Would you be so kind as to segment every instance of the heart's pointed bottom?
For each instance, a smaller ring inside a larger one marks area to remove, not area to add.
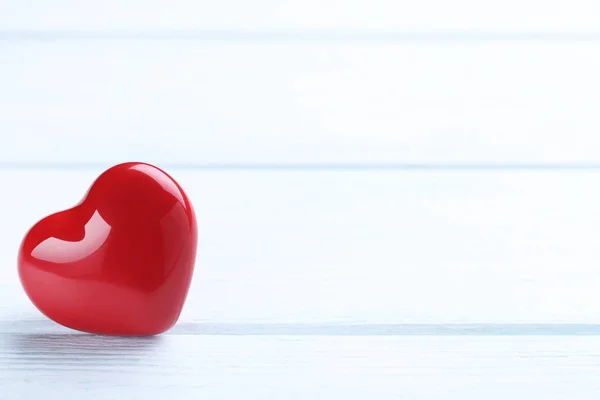
[[[145,328],[138,325],[134,325],[127,328],[126,327],[122,328],[115,326],[96,324],[96,326],[90,326],[86,327],[79,324],[72,324],[68,322],[63,322],[57,321],[49,317],[53,322],[70,329],[88,334],[103,336],[120,337],[151,337],[159,335],[166,332],[174,326],[174,324],[164,327],[157,328],[155,327],[147,327]]]
[[[117,330],[113,331],[107,330],[100,331],[80,329],[66,324],[62,324],[58,322],[53,320],[57,324],[72,330],[86,334],[96,336],[106,337],[125,338],[149,338],[156,337],[170,330],[172,327],[163,330],[153,331],[148,332],[130,331],[121,331]]]

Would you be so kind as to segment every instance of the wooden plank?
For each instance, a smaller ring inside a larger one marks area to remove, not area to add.
[[[600,63],[600,55],[594,42],[497,42],[439,43],[387,42],[377,43],[309,42],[227,43],[172,41],[0,42],[3,60],[0,64],[0,160],[4,163],[101,163],[135,159],[174,164],[247,164],[516,163],[599,163],[600,129],[596,106],[600,101],[600,81],[596,78]]]
[[[600,346],[599,337],[573,338],[556,336],[538,337],[339,337],[281,336],[277,337],[243,336],[166,336],[150,339],[107,338],[85,335],[24,334],[0,336],[0,385],[2,398],[38,398],[41,392],[48,397],[101,399],[110,398],[153,399],[237,398],[262,399],[288,398],[293,399],[336,398],[361,399],[373,396],[383,399],[406,397],[417,399],[445,399],[449,397],[465,399],[499,399],[541,396],[546,399],[596,399],[600,393],[598,353]]]

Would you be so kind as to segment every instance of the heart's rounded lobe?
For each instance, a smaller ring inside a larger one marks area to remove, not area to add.
[[[148,164],[135,162],[120,164],[109,169],[96,179],[81,202],[72,208],[46,217],[31,228],[21,243],[18,258],[19,278],[32,303],[45,315],[56,322],[70,328],[86,332],[109,335],[140,336],[160,334],[173,326],[179,317],[192,280],[197,248],[197,227],[194,209],[186,194],[176,181],[160,169]]]

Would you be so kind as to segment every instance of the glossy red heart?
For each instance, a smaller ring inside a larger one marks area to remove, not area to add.
[[[177,182],[161,169],[145,163],[125,163],[110,168],[96,179],[81,202],[72,208],[48,216],[32,227],[23,240],[19,251],[18,262],[20,280],[31,301],[45,315],[56,322],[70,328],[91,333],[129,336],[161,334],[175,324],[182,310],[193,275],[197,244],[197,230],[195,214],[191,202]]]

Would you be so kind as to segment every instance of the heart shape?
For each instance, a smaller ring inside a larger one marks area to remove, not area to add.
[[[69,209],[51,215],[41,220],[28,231],[21,244],[18,257],[19,276],[25,291],[34,305],[45,315],[61,325],[84,332],[108,335],[135,336],[155,335],[166,331],[176,323],[184,304],[192,278],[197,248],[197,228],[194,210],[186,194],[176,181],[159,168],[145,163],[131,162],[117,165],[102,173],[94,182],[81,202]]]

